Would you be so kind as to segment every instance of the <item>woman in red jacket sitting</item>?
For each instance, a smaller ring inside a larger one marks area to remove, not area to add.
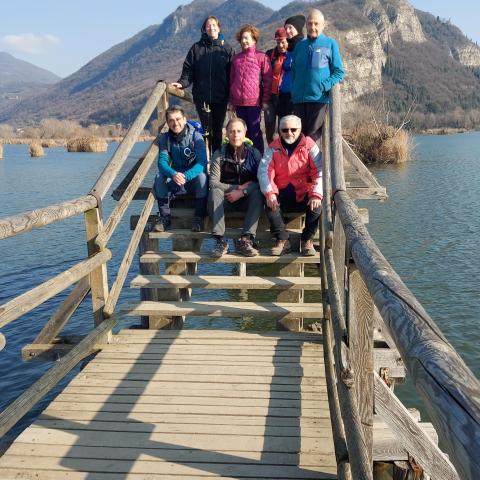
[[[266,198],[267,208],[266,212],[269,219],[271,232],[276,238],[276,244],[271,250],[271,254],[279,256],[291,251],[288,232],[286,230],[281,211],[306,212],[305,226],[301,235],[301,253],[306,256],[312,256],[316,254],[312,240],[318,227],[321,211],[321,201],[323,196],[321,154],[317,145],[310,137],[304,136],[301,132],[301,121],[299,117],[292,115],[288,115],[281,118],[279,128],[280,136],[271,143],[260,164],[258,172],[258,177],[261,190]]]
[[[260,35],[259,29],[252,25],[244,25],[236,36],[243,50],[233,57],[230,72],[230,92],[229,101],[237,116],[245,121],[247,125],[247,136],[258,150],[263,154],[264,146],[260,124],[261,120],[261,111],[267,109],[270,97],[272,77],[270,60],[265,53],[256,50],[256,44]]]

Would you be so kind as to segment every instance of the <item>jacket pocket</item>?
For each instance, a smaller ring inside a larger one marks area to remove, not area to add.
[[[314,47],[312,54],[311,69],[319,69],[328,67],[329,63],[330,55],[330,49],[325,47]]]

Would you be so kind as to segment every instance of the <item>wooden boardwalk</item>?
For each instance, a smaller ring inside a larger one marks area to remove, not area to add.
[[[0,460],[0,478],[70,479],[205,478],[312,478],[323,479],[336,478],[336,469],[323,365],[322,337],[316,333],[267,332],[257,333],[203,330],[164,331],[124,330],[91,361],[49,406],[32,426],[25,430]]]

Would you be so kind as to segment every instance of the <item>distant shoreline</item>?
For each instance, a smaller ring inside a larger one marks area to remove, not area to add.
[[[66,147],[67,142],[72,139],[58,138],[14,138],[4,139],[0,138],[0,143],[4,145],[10,145],[8,144],[16,145],[20,144],[29,145],[33,143],[39,143],[45,148]],[[100,136],[96,138],[105,140],[108,143],[117,142],[121,142],[124,138],[123,136],[103,137]],[[156,137],[152,135],[143,135],[138,138],[137,142],[153,141]]]

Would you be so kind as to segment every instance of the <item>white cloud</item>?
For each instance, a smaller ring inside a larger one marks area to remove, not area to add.
[[[13,34],[4,36],[0,40],[1,43],[19,52],[31,54],[39,54],[44,53],[51,47],[61,42],[60,39],[52,34],[37,35],[32,33],[23,33],[17,35]]]

